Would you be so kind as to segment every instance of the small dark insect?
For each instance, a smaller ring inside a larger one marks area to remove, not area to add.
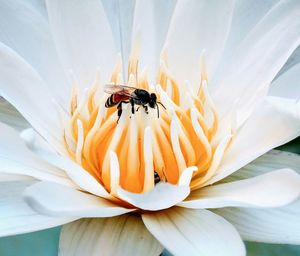
[[[161,181],[160,177],[156,171],[154,171],[154,183],[156,184],[160,182]]]
[[[131,111],[133,115],[139,108],[136,111],[134,107],[136,105],[142,106],[148,115],[148,106],[153,109],[157,108],[157,114],[159,119],[159,110],[158,103],[165,109],[166,109],[162,103],[157,101],[157,97],[155,93],[150,93],[145,90],[127,86],[122,85],[106,84],[104,90],[105,92],[112,95],[106,100],[105,107],[109,108],[117,105],[118,113],[118,118],[117,123],[121,117],[122,111],[122,103],[126,104],[131,103]]]

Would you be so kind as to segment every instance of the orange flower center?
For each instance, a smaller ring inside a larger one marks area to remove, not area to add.
[[[119,186],[128,191],[136,193],[143,193],[152,189],[157,182],[168,182],[172,184],[177,184],[182,173],[187,167],[195,166],[199,169],[194,173],[190,186],[193,190],[202,186],[215,172],[220,157],[215,156],[217,151],[224,151],[230,141],[227,137],[218,150],[219,145],[213,141],[218,128],[218,115],[208,91],[205,73],[202,70],[198,94],[193,93],[188,84],[178,84],[167,69],[165,57],[161,62],[157,77],[157,86],[150,85],[147,80],[146,72],[138,73],[138,58],[133,56],[129,59],[127,86],[146,90],[150,93],[155,93],[158,101],[162,103],[166,108],[160,107],[160,117],[157,116],[157,109],[148,106],[148,115],[142,106],[134,105],[136,113],[132,115],[131,104],[122,104],[122,114],[118,123],[117,107],[105,108],[105,103],[110,95],[105,93],[98,76],[93,86],[80,98],[75,86],[72,94],[70,108],[70,118],[64,129],[65,146],[71,158],[79,164],[92,175],[110,192],[116,189],[112,186]],[[112,74],[110,83],[123,85],[120,61],[116,66]],[[112,158],[116,156],[117,165],[111,165]],[[117,182],[115,175],[117,168]]]

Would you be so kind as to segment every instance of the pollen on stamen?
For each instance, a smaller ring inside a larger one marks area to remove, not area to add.
[[[121,106],[117,107],[118,103],[109,108],[104,104],[111,95],[104,93],[105,84],[123,85],[122,63],[120,56],[109,81],[101,83],[98,74],[93,85],[80,95],[75,82],[70,102],[69,116],[64,121],[64,136],[65,146],[70,157],[95,177],[106,190],[116,197],[118,188],[137,193],[145,193],[153,189],[158,182],[167,182],[177,186],[191,181],[190,185],[191,189],[199,188],[209,180],[215,173],[225,151],[232,138],[231,134],[225,134],[221,139],[216,139],[219,123],[218,112],[209,93],[204,63],[202,63],[199,85],[199,90],[192,90],[188,81],[184,86],[178,83],[167,66],[166,51],[162,54],[161,64],[157,74],[156,85],[149,84],[146,70],[140,73],[138,69],[138,51],[129,57],[128,70],[128,81],[124,85],[145,90],[156,95],[157,99],[162,105],[157,104],[151,107],[149,103],[141,104],[130,102],[130,97],[126,98]],[[156,112],[159,106],[159,118]],[[118,114],[120,107],[123,112]]]

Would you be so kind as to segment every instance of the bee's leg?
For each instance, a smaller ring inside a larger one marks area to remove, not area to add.
[[[117,124],[121,116],[122,112],[122,102],[123,104],[122,100],[118,105],[117,107],[118,111],[117,113],[118,117],[117,122]]]
[[[133,99],[130,99],[131,109],[132,114],[135,114],[134,103]]]
[[[148,111],[148,106],[147,105],[143,105],[143,107],[145,111],[146,114],[150,113]]]

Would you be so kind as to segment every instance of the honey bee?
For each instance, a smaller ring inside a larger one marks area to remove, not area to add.
[[[148,114],[148,106],[153,109],[157,108],[157,115],[159,119],[159,108],[158,103],[165,109],[166,109],[162,103],[157,101],[157,97],[155,93],[150,93],[143,89],[138,89],[138,88],[121,85],[107,84],[104,89],[105,93],[111,94],[106,101],[105,106],[107,108],[113,107],[117,105],[118,112],[118,116],[117,123],[121,117],[122,111],[122,104],[126,104],[131,103],[131,111],[133,115],[139,108],[141,105],[144,109],[146,114]],[[135,105],[140,106],[135,111]]]

